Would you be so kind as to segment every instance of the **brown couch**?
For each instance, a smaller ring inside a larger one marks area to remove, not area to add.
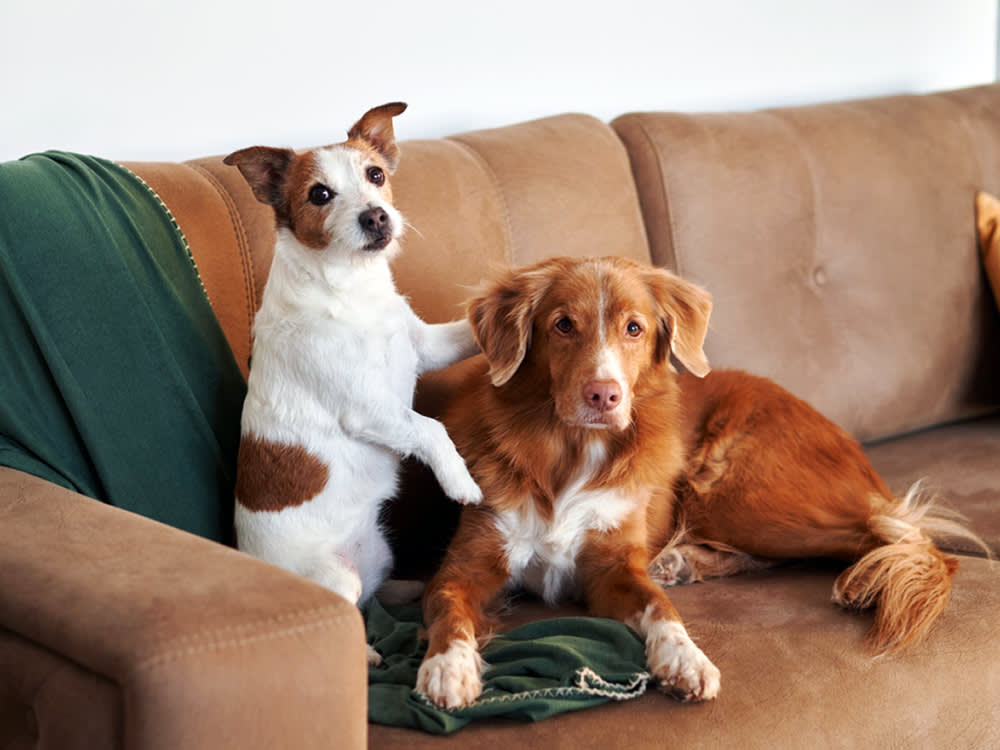
[[[414,227],[395,266],[397,280],[423,318],[436,321],[457,317],[467,289],[502,266],[558,255],[620,254],[669,267],[711,290],[715,306],[707,350],[713,366],[739,367],[775,378],[859,437],[890,486],[901,492],[922,476],[1000,553],[1000,319],[977,257],[973,202],[979,188],[1000,194],[1000,84],[960,91],[734,114],[626,114],[609,124],[576,113],[443,139],[404,142],[402,165],[393,183],[398,205]],[[675,589],[669,593],[697,641],[723,672],[722,694],[715,702],[683,706],[657,693],[532,724],[491,721],[442,738],[367,723],[362,619],[353,608],[315,585],[211,542],[93,501],[11,469],[0,469],[0,748],[184,748],[539,747],[874,747],[1000,748],[1000,567],[965,548],[950,604],[926,642],[899,657],[872,661],[861,647],[871,616],[845,613],[829,603],[837,566],[819,561]],[[238,172],[214,157],[185,162],[129,164],[170,207],[188,239],[213,306],[244,372],[249,358],[251,323],[268,270],[273,232],[269,210],[255,201]],[[398,574],[427,574],[456,516],[420,467],[412,466],[391,518],[397,537]],[[447,372],[421,383],[420,405],[433,414],[448,386]],[[525,603],[510,615],[512,623],[571,612]]]

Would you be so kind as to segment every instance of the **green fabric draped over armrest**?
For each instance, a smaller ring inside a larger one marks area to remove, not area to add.
[[[232,540],[232,493],[245,384],[202,285],[185,239],[166,207],[141,180],[123,167],[96,158],[51,151],[0,165],[0,464],[25,471],[86,495],[226,544]]]

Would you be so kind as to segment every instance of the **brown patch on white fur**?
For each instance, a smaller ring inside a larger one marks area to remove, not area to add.
[[[352,127],[348,132],[348,138],[347,145],[358,147],[362,142],[378,153],[384,160],[387,168],[390,172],[394,172],[398,165],[400,152],[395,140],[393,125],[393,117],[403,113],[407,107],[406,103],[394,102],[376,107],[366,112]]]
[[[322,249],[330,243],[330,236],[324,225],[327,212],[326,207],[313,204],[309,199],[309,191],[319,180],[315,152],[309,151],[299,154],[289,149],[255,146],[232,153],[223,160],[225,164],[238,166],[258,200],[273,207],[277,226],[289,228],[303,245],[315,249]]]
[[[335,201],[335,195],[326,205],[318,205],[310,200],[310,191],[315,187],[325,187],[316,154],[324,149],[312,150],[298,153],[290,149],[256,146],[234,152],[224,159],[224,164],[237,166],[246,179],[258,200],[273,207],[277,226],[288,228],[303,245],[312,249],[321,250],[329,246],[332,238],[326,222]],[[382,174],[379,183],[369,177],[369,181],[377,185],[385,201],[392,204],[392,191],[387,177],[398,167],[400,151],[395,141],[392,118],[406,110],[407,104],[397,102],[375,107],[364,114],[348,132],[348,140],[340,144],[363,154],[367,172],[376,167]]]
[[[300,505],[310,500],[321,492],[328,480],[328,468],[324,463],[300,446],[283,444],[259,438],[251,434],[242,436],[238,453],[238,466],[235,493],[237,500],[247,509],[253,511],[276,511]]]
[[[320,181],[315,152],[310,151],[300,155],[292,162],[285,179],[283,202],[280,206],[275,206],[275,213],[279,224],[284,223],[302,244],[313,249],[321,250],[330,244],[331,235],[326,226],[328,207],[316,205],[309,200],[310,190]]]

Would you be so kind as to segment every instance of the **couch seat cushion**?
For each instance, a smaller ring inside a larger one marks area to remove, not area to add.
[[[451,736],[438,737],[411,730],[369,725],[370,747],[445,750],[449,748],[640,748],[907,747],[1000,747],[1000,581],[992,564],[981,558],[962,558],[949,606],[925,642],[898,656],[873,661],[863,650],[863,636],[873,620],[870,615],[844,612],[830,603],[830,592],[839,567],[813,563],[802,564],[669,590],[693,637],[722,671],[722,691],[718,700],[702,704],[680,704],[653,690],[636,700],[596,707],[530,724],[501,720],[472,724]],[[579,614],[574,608],[549,609],[529,600],[517,604],[506,620],[512,625],[543,617]]]

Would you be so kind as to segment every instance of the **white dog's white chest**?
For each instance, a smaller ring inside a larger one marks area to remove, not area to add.
[[[634,500],[616,489],[583,490],[592,473],[588,470],[586,477],[570,484],[555,501],[552,520],[547,520],[539,514],[533,502],[526,502],[518,509],[499,513],[495,522],[505,541],[504,549],[511,575],[511,583],[525,587],[552,603],[575,593],[577,557],[589,531],[609,531],[617,528],[634,507]]]

